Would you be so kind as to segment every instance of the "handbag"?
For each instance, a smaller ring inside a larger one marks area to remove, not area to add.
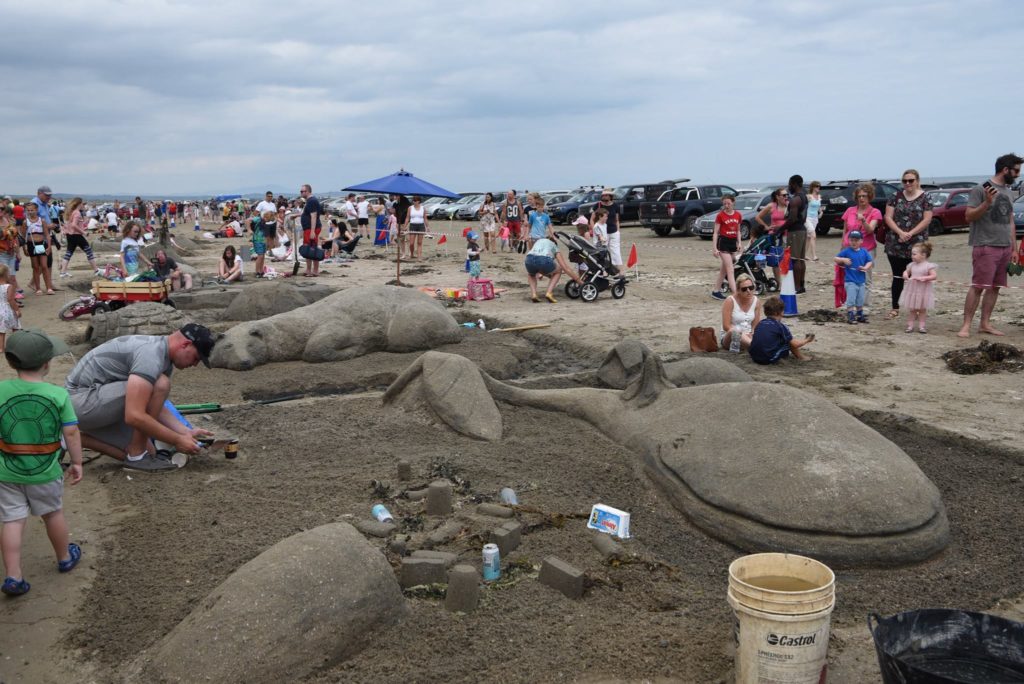
[[[691,352],[717,352],[719,349],[717,337],[714,328],[710,327],[691,327],[689,330],[689,340]]]
[[[312,261],[322,261],[325,257],[325,253],[323,249],[313,244],[304,244],[300,246],[299,251],[300,256],[304,259]]]
[[[886,239],[886,235],[888,231],[887,227],[884,223],[884,221],[880,221],[878,225],[874,229],[874,237],[877,243],[884,246]]]
[[[33,243],[32,256],[40,256],[46,254],[46,245],[43,243]]]

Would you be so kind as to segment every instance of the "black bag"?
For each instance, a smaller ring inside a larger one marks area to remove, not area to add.
[[[300,256],[304,259],[312,261],[322,261],[325,257],[325,253],[323,249],[313,244],[304,244],[300,246],[299,251]]]

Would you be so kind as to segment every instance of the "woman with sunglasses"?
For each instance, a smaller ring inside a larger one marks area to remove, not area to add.
[[[761,306],[755,294],[756,287],[753,280],[749,274],[743,273],[736,279],[737,291],[725,299],[722,308],[722,327],[720,333],[720,346],[734,352],[744,351],[748,349],[751,343],[754,329],[760,321],[763,314]]]
[[[882,213],[870,204],[875,195],[873,183],[861,183],[855,191],[856,205],[847,209],[842,216],[844,229],[842,247],[849,247],[849,234],[853,231],[860,231],[863,241],[861,247],[870,253],[873,262],[875,258],[877,245],[874,230],[883,220]],[[866,314],[870,301],[870,290],[872,282],[872,277],[870,269],[866,274],[864,308]]]
[[[884,221],[887,228],[884,249],[893,274],[891,289],[891,310],[887,318],[894,319],[899,316],[899,302],[904,286],[904,280],[897,275],[904,273],[910,264],[913,246],[928,239],[928,230],[932,217],[932,204],[921,187],[919,172],[913,169],[907,169],[902,175],[903,189],[887,202]]]
[[[785,223],[789,199],[788,188],[777,188],[771,195],[772,201],[768,204],[756,215],[755,220],[763,228],[765,233],[771,237],[772,245],[767,256],[766,264],[772,268],[775,282],[781,284],[782,280],[781,271],[779,267],[780,259],[783,251],[782,236],[779,232],[779,228]],[[764,222],[764,218],[770,215],[770,225]]]

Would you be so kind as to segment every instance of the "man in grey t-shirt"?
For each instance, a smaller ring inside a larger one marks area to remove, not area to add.
[[[172,470],[176,467],[168,460],[157,458],[150,440],[158,440],[172,445],[180,452],[194,454],[200,450],[194,438],[211,435],[207,430],[186,428],[164,405],[171,388],[170,377],[174,369],[193,367],[201,361],[208,367],[215,339],[210,330],[198,324],[191,323],[166,336],[131,335],[113,339],[88,352],[70,372],[65,383],[79,422],[83,447],[123,460],[125,468],[147,472]]]
[[[992,327],[990,319],[999,294],[999,288],[1007,286],[1007,267],[1011,260],[1016,261],[1021,257],[1014,248],[1015,232],[1011,187],[1020,175],[1023,158],[1011,153],[999,157],[995,163],[995,175],[988,181],[973,188],[969,196],[966,218],[971,224],[968,244],[972,247],[972,279],[965,301],[962,325],[958,337],[969,338],[972,321],[980,300],[981,308],[979,332],[1003,337],[1002,332]]]

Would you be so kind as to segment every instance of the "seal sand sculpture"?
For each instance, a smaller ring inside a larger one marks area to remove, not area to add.
[[[949,544],[949,525],[939,492],[908,455],[890,441],[823,398],[786,386],[752,382],[735,382],[676,388],[665,376],[660,357],[645,353],[641,372],[635,373],[625,390],[589,389],[526,390],[495,380],[462,357],[434,352],[417,360],[385,395],[386,402],[402,404],[417,399],[454,430],[478,438],[501,433],[489,406],[496,401],[564,413],[587,422],[642,457],[646,472],[672,503],[702,529],[746,551],[784,551],[804,554],[837,564],[908,563],[928,558]],[[739,422],[735,418],[736,406],[754,407]],[[423,370],[444,371],[444,377],[424,378]],[[474,425],[466,406],[473,406],[481,425]],[[458,405],[450,406],[453,397],[459,397]]]
[[[293,360],[312,362],[342,361],[377,351],[405,352],[425,349],[461,341],[461,329],[452,316],[435,300],[416,290],[387,286],[350,289],[336,293],[307,306],[259,320],[243,323],[231,328],[217,343],[211,358],[211,366],[239,370],[248,370],[266,363]]]

